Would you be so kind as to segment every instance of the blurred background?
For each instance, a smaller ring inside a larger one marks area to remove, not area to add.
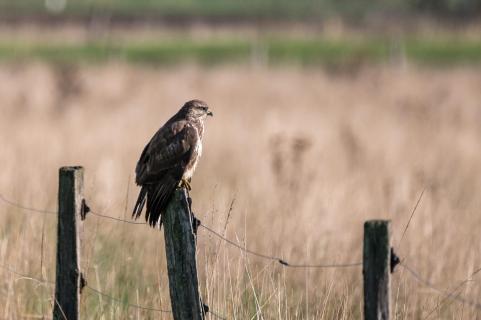
[[[226,0],[115,0],[0,0],[0,284],[0,319],[50,319],[51,315],[56,243],[56,216],[36,214],[1,200],[43,210],[56,210],[58,167],[65,165],[85,166],[86,199],[93,211],[128,220],[139,190],[134,183],[134,168],[143,148],[157,129],[188,100],[195,98],[206,100],[215,116],[206,123],[204,153],[192,182],[193,207],[201,221],[240,245],[296,263],[325,264],[361,261],[363,221],[375,218],[391,219],[394,249],[403,260],[440,289],[474,301],[481,301],[479,277],[469,275],[481,265],[480,249],[481,159],[481,0],[348,1]],[[362,269],[287,269],[274,262],[246,255],[200,229],[198,250],[200,284],[204,301],[225,319],[362,319]],[[81,263],[89,285],[117,299],[113,300],[87,289],[82,296],[81,314],[83,319],[171,319],[170,315],[128,306],[132,304],[170,310],[163,236],[158,230],[89,216],[86,221]],[[403,268],[393,273],[393,319],[475,319],[481,316],[479,309],[447,299],[415,281]],[[39,283],[15,274],[11,270],[48,282]],[[404,236],[402,236],[418,199],[419,204]]]

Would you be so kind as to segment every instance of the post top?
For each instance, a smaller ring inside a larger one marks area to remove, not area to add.
[[[83,170],[83,167],[81,166],[64,166],[60,168],[60,171],[74,171]]]
[[[365,221],[365,225],[378,224],[383,224],[390,223],[391,221],[391,220],[375,219],[371,220],[369,220]]]

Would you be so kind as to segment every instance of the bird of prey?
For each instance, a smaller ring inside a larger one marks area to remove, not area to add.
[[[136,166],[136,183],[141,189],[133,211],[133,217],[139,218],[146,203],[146,209],[145,220],[154,228],[158,223],[160,228],[162,224],[162,216],[174,191],[178,187],[185,187],[190,191],[190,182],[202,152],[202,141],[204,130],[204,122],[208,116],[213,115],[205,102],[198,100],[192,100],[185,103],[178,112],[159,129],[145,147]]]

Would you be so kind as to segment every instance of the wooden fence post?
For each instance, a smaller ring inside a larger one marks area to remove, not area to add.
[[[82,225],[81,216],[84,205],[83,192],[83,167],[62,167],[59,171],[58,215],[57,243],[56,281],[54,306],[53,315],[53,319],[72,320],[77,320],[79,317],[79,305],[81,285],[80,258],[80,229]]]
[[[196,260],[196,241],[192,225],[192,216],[186,190],[183,188],[175,191],[163,217],[164,232],[169,282],[170,293],[173,316],[174,320],[199,320],[204,319],[204,311],[198,289],[198,284]]]
[[[391,268],[390,221],[382,220],[371,220],[364,223],[363,264],[364,300],[364,320],[390,320],[390,294]]]

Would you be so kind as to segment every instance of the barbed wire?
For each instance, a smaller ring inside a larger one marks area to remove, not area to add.
[[[0,200],[9,205],[13,207],[14,207],[25,210],[38,213],[51,214],[58,214],[58,212],[57,211],[49,210],[45,210],[28,207],[21,204],[16,203],[8,199],[1,194],[0,195]],[[110,216],[90,210],[91,211],[88,212],[97,217],[109,219],[125,223],[143,225],[147,224],[144,222],[131,221]]]
[[[283,266],[293,268],[343,268],[361,266],[362,262],[351,263],[335,264],[292,264],[283,259],[276,256],[271,256],[253,251],[244,247],[229,239],[212,229],[202,224],[200,224],[201,227],[213,234],[227,243],[247,253],[267,260],[276,261]]]
[[[165,313],[173,313],[169,310],[158,309],[130,303],[126,303],[119,299],[102,292],[97,289],[87,285],[85,287],[94,292],[108,298],[113,301],[127,306],[133,308],[150,311]],[[7,199],[0,193],[0,200],[1,200],[11,206],[16,207],[20,209],[34,212],[38,213],[49,214],[57,214],[57,211],[43,210],[33,208],[24,206]],[[55,285],[55,282],[43,280],[21,273],[8,266],[0,264],[0,268],[4,269],[25,279],[36,281],[36,282],[46,284]],[[89,209],[89,213],[100,218],[110,219],[119,222],[140,225],[144,225],[147,223],[143,222],[131,221],[110,216],[106,215],[90,210]],[[222,316],[211,310],[207,313],[218,319],[222,320],[226,320],[226,318]]]
[[[243,251],[247,253],[264,259],[275,261],[286,267],[295,268],[343,268],[361,266],[362,262],[339,264],[294,264],[290,263],[283,259],[275,256],[270,256],[250,250],[238,244],[231,240],[224,237],[219,233],[212,229],[202,224],[199,225],[208,231],[229,244],[234,246]],[[119,222],[138,225],[146,225],[147,223],[143,222],[131,221],[106,215],[90,210],[89,213],[100,218],[104,218],[112,220]]]
[[[282,258],[261,253],[251,250],[227,238],[204,224],[200,224],[204,229],[220,239],[244,252],[263,259],[277,262],[285,267],[292,268],[344,268],[361,266],[362,262],[334,264],[298,264],[290,263]],[[399,263],[415,280],[434,291],[445,297],[428,315],[427,318],[436,310],[441,306],[443,302],[447,299],[465,304],[475,308],[481,311],[481,303],[461,297],[454,293],[463,285],[475,274],[481,271],[481,268],[477,269],[471,274],[469,278],[460,283],[456,288],[449,292],[438,288],[408,265],[404,262]],[[86,288],[111,300],[129,307],[144,310],[166,313],[172,313],[172,311],[143,306],[124,302],[119,299],[102,292],[86,284]],[[49,214],[57,214],[57,211],[37,209],[25,206],[14,202],[6,198],[0,193],[0,200],[9,205],[20,209],[38,213]],[[41,283],[54,285],[54,282],[39,279],[19,272],[10,267],[0,264],[0,268],[4,269],[25,279],[32,280]],[[138,225],[145,225],[145,222],[131,221],[106,215],[90,210],[89,212],[96,217],[108,219],[119,222]],[[425,190],[423,190],[414,208],[406,227],[403,232],[401,239],[403,238],[411,220],[413,215],[417,208]],[[225,318],[212,311],[209,310],[209,314],[221,320],[225,320]]]
[[[438,288],[434,285],[428,280],[422,276],[412,268],[408,266],[405,262],[400,262],[400,265],[420,283],[441,295],[442,295],[451,300],[460,302],[475,308],[481,311],[481,303],[464,298],[454,294],[453,292],[448,292]],[[471,275],[471,276],[480,271],[478,270]]]
[[[275,256],[271,256],[250,250],[223,236],[219,233],[212,229],[202,224],[200,224],[204,229],[213,234],[227,243],[231,245],[236,247],[244,252],[267,260],[276,261],[280,264],[286,267],[293,268],[343,268],[361,266],[362,262],[351,263],[335,264],[292,264],[281,258]],[[131,221],[106,215],[90,210],[89,213],[100,218],[104,218],[119,222],[131,224],[141,225],[145,225],[147,223],[143,222]],[[26,210],[47,213],[56,213],[56,212],[44,210],[40,210],[23,206],[12,201],[6,200],[0,193],[0,199],[4,201],[10,205]]]
[[[250,254],[264,259],[276,261],[285,267],[296,268],[340,268],[353,267],[362,265],[362,262],[339,264],[292,264],[283,259],[274,256],[270,256],[250,250],[238,244],[231,240],[224,237],[219,233],[212,229],[200,223],[200,226],[224,241],[232,245],[245,252]],[[105,218],[113,220],[119,222],[133,224],[141,225],[145,225],[145,222],[141,222],[131,221],[101,214],[97,213],[93,211],[89,211],[94,215],[101,218]]]

